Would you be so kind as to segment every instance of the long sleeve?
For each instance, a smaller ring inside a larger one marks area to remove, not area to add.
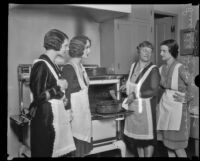
[[[42,102],[46,100],[47,100],[47,97],[45,93],[46,92],[48,92],[50,97],[48,99],[50,99],[54,98],[58,98],[58,99],[62,97],[63,95],[64,94],[60,91],[60,87],[58,86],[57,86],[55,78],[50,73],[48,68],[44,62],[37,62],[33,67],[31,71],[30,82],[30,88],[33,95],[34,100],[37,100],[37,102]]]
[[[184,82],[180,84],[184,84],[180,87],[184,88],[182,87],[185,86],[185,90],[184,90],[186,95],[185,98],[186,98],[186,102],[188,102],[192,100],[194,96],[192,94],[190,90],[193,79],[192,81],[192,77],[193,78],[189,72],[189,71],[185,69],[183,65],[179,68],[179,78]]]
[[[147,98],[158,95],[159,86],[160,80],[160,76],[158,68],[153,68],[146,80],[142,86],[141,91],[141,97],[143,98]]]

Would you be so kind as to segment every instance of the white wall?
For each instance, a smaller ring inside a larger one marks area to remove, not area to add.
[[[9,115],[14,115],[19,113],[18,85],[17,74],[17,66],[20,64],[31,64],[33,60],[40,56],[44,52],[43,45],[43,40],[45,33],[49,30],[54,28],[62,30],[64,32],[71,38],[77,34],[80,33],[84,34],[91,38],[92,42],[91,53],[89,57],[84,63],[100,64],[100,45],[99,28],[99,24],[95,22],[88,20],[86,15],[78,13],[78,11],[68,9],[62,6],[53,7],[47,6],[42,7],[39,5],[30,6],[32,5],[17,5],[9,9],[8,30],[8,119],[7,142],[7,151],[10,156],[17,157],[18,150],[20,145],[15,134],[10,127]],[[77,18],[80,17],[80,19]]]

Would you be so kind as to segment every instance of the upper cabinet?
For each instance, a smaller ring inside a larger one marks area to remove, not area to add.
[[[101,57],[101,66],[109,68],[109,70],[113,71],[116,74],[128,74],[129,69],[132,61],[133,56],[132,51],[132,41],[133,37],[132,32],[132,22],[127,21],[123,21],[115,19],[116,20],[112,20],[101,23],[100,28],[100,37],[101,43],[100,41]]]
[[[105,22],[100,24],[100,51],[101,49],[100,62],[101,66],[106,67],[113,71],[116,74],[128,74],[131,65],[137,58],[138,54],[136,49],[139,44],[140,43],[145,40],[151,41],[152,39],[152,31],[151,24],[148,22],[144,22],[136,20],[128,21],[127,20],[115,19],[116,20],[106,21]]]
[[[153,9],[153,5],[139,5],[135,4],[137,5],[132,5],[132,11],[131,16],[134,20],[135,19],[146,21],[151,21],[149,22],[153,21],[154,16],[153,11],[154,11]]]

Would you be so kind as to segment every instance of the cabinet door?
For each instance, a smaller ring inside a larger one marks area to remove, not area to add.
[[[152,43],[153,45],[152,35],[153,33],[151,23],[147,22],[143,22],[135,20],[133,21],[132,30],[132,39],[133,37],[132,43],[131,45],[133,49],[132,48],[133,52],[133,59],[134,61],[138,58],[137,47],[140,43],[144,41],[148,41]]]
[[[102,67],[106,67],[112,69],[110,70],[114,71],[114,55],[115,51],[114,46],[114,20],[110,20],[112,21],[106,21],[100,24],[100,48],[101,52],[100,57],[100,63]]]
[[[151,5],[132,5],[132,17],[136,19],[142,20],[149,21],[149,22],[153,20],[153,6]]]
[[[128,74],[130,67],[130,66],[132,62],[132,23],[130,22],[117,22],[115,28],[115,74]]]

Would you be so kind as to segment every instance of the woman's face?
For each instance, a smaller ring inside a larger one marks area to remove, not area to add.
[[[151,48],[147,47],[141,47],[140,50],[139,57],[141,61],[148,62],[151,60],[152,50]]]
[[[161,51],[160,55],[161,55],[163,61],[165,61],[169,60],[172,56],[169,51],[169,49],[167,45],[161,45],[160,49]]]
[[[61,57],[66,57],[67,54],[68,56],[69,46],[69,40],[67,39],[65,39],[59,51],[58,50],[58,55],[63,56]]]
[[[85,49],[84,49],[82,58],[87,58],[89,56],[91,44],[90,43],[88,39],[87,42],[85,46]]]

